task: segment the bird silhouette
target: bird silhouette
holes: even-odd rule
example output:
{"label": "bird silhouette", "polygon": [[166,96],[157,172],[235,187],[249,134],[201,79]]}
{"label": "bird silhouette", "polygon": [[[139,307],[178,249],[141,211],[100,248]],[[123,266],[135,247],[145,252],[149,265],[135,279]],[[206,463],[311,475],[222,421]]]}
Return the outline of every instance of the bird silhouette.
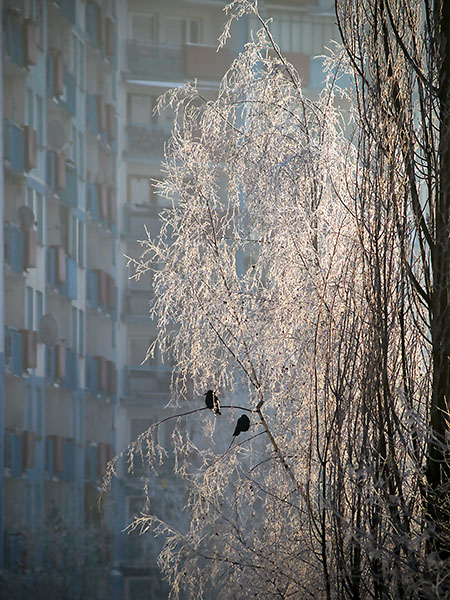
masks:
{"label": "bird silhouette", "polygon": [[205,395],[205,403],[208,409],[213,410],[213,411],[215,415],[221,415],[220,408],[220,403],[218,397],[214,391],[212,390],[208,390]]}
{"label": "bird silhouette", "polygon": [[238,436],[241,432],[245,432],[249,430],[250,425],[250,421],[247,415],[243,414],[244,415],[241,415],[237,421],[236,427],[233,436]]}

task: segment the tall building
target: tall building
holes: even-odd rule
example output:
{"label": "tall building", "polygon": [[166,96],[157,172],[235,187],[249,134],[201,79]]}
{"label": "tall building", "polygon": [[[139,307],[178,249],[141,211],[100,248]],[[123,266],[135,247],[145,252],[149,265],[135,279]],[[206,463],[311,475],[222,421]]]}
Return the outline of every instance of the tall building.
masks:
{"label": "tall building", "polygon": [[[0,427],[4,442],[0,449],[1,485],[1,583],[30,596],[46,577],[58,583],[45,598],[61,598],[66,587],[71,598],[105,598],[110,592],[123,599],[167,598],[167,590],[156,568],[157,543],[149,536],[128,535],[123,530],[142,509],[145,500],[140,473],[118,472],[103,523],[97,508],[99,486],[108,460],[123,449],[152,423],[167,415],[171,370],[158,355],[141,363],[156,335],[155,325],[147,316],[152,293],[151,274],[137,282],[129,278],[124,255],[138,256],[145,226],[157,236],[164,202],[151,183],[164,177],[160,165],[172,122],[171,113],[154,114],[156,98],[168,89],[195,78],[206,96],[213,94],[236,52],[241,51],[251,29],[260,27],[250,19],[239,20],[231,41],[219,54],[215,51],[225,18],[222,0],[181,0],[174,2],[139,0],[2,0],[2,158],[0,213],[3,225],[0,253],[4,250],[0,282]],[[314,58],[335,34],[333,10],[329,0],[305,1],[265,2],[262,14],[275,17],[271,28],[287,58],[299,69],[304,89],[313,96],[322,84],[321,61]],[[154,503],[171,511],[170,484],[155,491]],[[94,565],[96,576],[80,577],[79,555],[84,557],[85,567]]]}

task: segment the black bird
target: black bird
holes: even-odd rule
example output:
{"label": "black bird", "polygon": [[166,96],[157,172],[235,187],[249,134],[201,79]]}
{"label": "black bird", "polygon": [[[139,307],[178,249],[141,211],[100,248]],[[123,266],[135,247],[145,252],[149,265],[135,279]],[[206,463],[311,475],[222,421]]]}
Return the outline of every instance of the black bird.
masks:
{"label": "black bird", "polygon": [[208,409],[213,410],[213,411],[215,415],[221,415],[220,408],[220,403],[218,397],[214,391],[212,390],[208,390],[205,395],[205,403]]}
{"label": "black bird", "polygon": [[243,414],[239,418],[237,422],[235,430],[233,434],[233,436],[238,436],[241,432],[245,432],[249,430],[250,425],[250,421],[247,415]]}

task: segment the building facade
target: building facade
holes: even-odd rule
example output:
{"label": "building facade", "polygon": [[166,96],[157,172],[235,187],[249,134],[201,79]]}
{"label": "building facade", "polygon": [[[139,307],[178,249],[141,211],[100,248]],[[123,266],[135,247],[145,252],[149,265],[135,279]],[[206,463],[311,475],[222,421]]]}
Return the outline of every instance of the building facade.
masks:
{"label": "building facade", "polygon": [[[145,503],[141,474],[122,472],[115,478],[103,521],[98,507],[99,487],[108,461],[154,422],[167,414],[171,370],[158,355],[143,363],[147,349],[157,334],[147,310],[153,287],[150,274],[138,282],[128,278],[125,255],[139,256],[139,239],[145,238],[144,223],[154,236],[160,229],[159,214],[165,203],[152,184],[163,177],[160,165],[172,122],[171,113],[154,114],[157,97],[170,88],[196,78],[205,95],[213,94],[228,66],[257,24],[250,19],[239,21],[230,44],[216,54],[217,39],[224,23],[223,2],[214,0],[183,0],[167,2],[152,0],[2,0],[2,159],[0,215],[3,221],[1,252],[5,251],[0,280],[0,427],[4,442],[0,449],[1,483],[1,584],[30,597],[34,590],[42,590],[60,569],[59,587],[44,597],[74,597],[105,598],[106,594],[125,599],[167,598],[167,590],[156,569],[157,544],[147,536],[128,535],[124,530]],[[314,58],[336,34],[331,3],[287,1],[266,3],[262,12],[275,18],[271,27],[285,55],[298,68],[304,88],[312,95],[320,88],[323,77],[320,60]],[[162,487],[154,501],[170,507],[170,486]],[[79,555],[95,570],[96,578],[81,576]],[[60,549],[61,531],[67,543]],[[67,557],[61,562],[55,552]]]}

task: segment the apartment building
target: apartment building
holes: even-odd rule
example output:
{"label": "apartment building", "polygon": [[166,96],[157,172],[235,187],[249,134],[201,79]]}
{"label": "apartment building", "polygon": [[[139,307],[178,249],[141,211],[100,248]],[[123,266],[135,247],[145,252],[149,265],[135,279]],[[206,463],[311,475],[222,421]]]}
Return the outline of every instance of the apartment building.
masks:
{"label": "apartment building", "polygon": [[[2,315],[4,320],[3,423],[3,564],[8,584],[29,592],[41,584],[36,573],[48,570],[53,550],[48,541],[53,526],[84,549],[79,533],[99,520],[95,504],[106,463],[115,454],[115,414],[118,396],[116,387],[117,273],[117,47],[116,2],[7,0],[2,5],[3,41],[2,73],[3,87],[3,245],[4,249]],[[112,560],[111,527],[97,525],[95,564],[106,565]],[[77,578],[75,564],[67,566],[69,588]]]}
{"label": "apartment building", "polygon": [[[2,504],[0,565],[7,585],[20,585],[25,598],[40,584],[35,573],[47,573],[54,581],[57,568],[70,574],[52,592],[57,599],[66,585],[73,597],[167,598],[167,591],[154,562],[161,542],[122,531],[143,507],[142,471],[130,475],[124,469],[113,483],[106,516],[102,523],[97,506],[99,487],[107,462],[150,425],[167,414],[171,369],[159,355],[141,363],[157,332],[147,310],[153,287],[150,274],[138,282],[129,279],[124,255],[137,256],[141,250],[136,240],[145,238],[144,223],[154,236],[160,229],[159,214],[165,203],[151,183],[164,177],[160,166],[173,115],[153,112],[158,95],[195,77],[205,95],[213,94],[224,72],[257,25],[250,18],[239,21],[227,48],[216,54],[217,39],[225,19],[222,0],[2,0],[2,14],[2,138],[1,208],[4,257],[0,282],[0,364],[0,428],[5,442],[0,449]],[[335,34],[330,1],[269,1],[262,7],[264,16],[274,16],[271,27],[285,55],[299,69],[304,88],[312,95],[320,88],[323,77],[320,60],[314,58]],[[172,511],[169,483],[157,489],[153,504]],[[96,577],[80,577],[79,555],[95,568]],[[55,552],[65,553],[67,563],[52,562]],[[67,546],[57,546],[63,531]]]}

